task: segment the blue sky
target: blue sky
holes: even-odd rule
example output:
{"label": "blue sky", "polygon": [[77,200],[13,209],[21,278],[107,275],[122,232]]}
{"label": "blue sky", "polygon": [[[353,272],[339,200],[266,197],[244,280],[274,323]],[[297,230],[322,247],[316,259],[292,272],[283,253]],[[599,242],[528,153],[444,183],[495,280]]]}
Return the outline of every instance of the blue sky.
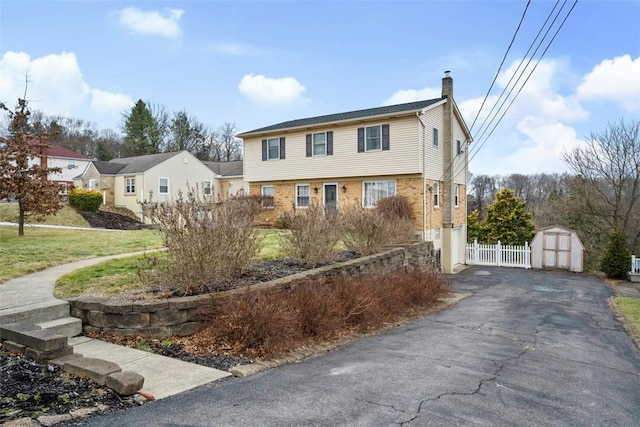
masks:
{"label": "blue sky", "polygon": [[[31,107],[52,114],[65,114],[93,121],[101,128],[121,129],[122,115],[138,98],[165,105],[171,112],[184,109],[212,128],[234,121],[242,132],[286,120],[438,97],[444,70],[450,70],[454,81],[454,96],[470,127],[525,8],[526,0],[494,1],[296,1],[169,1],[56,1],[2,0],[0,7],[0,100],[11,104],[23,93],[25,72],[29,71],[28,97]],[[580,0],[516,101],[490,137],[476,133],[484,116],[474,127],[473,154],[482,145],[469,166],[473,173],[500,174],[566,171],[560,153],[581,144],[591,132],[602,132],[610,121],[640,119],[640,0],[612,1]],[[556,2],[544,0],[533,0],[487,105],[497,98]],[[562,20],[574,2],[569,0],[560,15]],[[546,41],[534,59],[539,58]]]}

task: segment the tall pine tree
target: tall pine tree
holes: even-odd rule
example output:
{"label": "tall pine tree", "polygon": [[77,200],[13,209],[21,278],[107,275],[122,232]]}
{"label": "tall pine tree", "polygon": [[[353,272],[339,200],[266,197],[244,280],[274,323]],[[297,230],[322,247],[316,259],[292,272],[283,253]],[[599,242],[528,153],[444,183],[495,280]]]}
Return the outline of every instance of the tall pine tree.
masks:
{"label": "tall pine tree", "polygon": [[492,204],[487,207],[487,216],[485,221],[480,224],[481,231],[480,235],[485,239],[483,243],[494,244],[498,241],[506,245],[522,245],[526,242],[530,242],[535,234],[535,227],[532,222],[532,217],[531,213],[525,211],[526,202],[514,195],[513,189],[503,188],[496,195]]}
{"label": "tall pine tree", "polygon": [[153,154],[159,152],[159,148],[156,139],[158,125],[150,111],[142,100],[138,100],[131,110],[129,114],[125,116],[124,132],[125,130],[124,147],[127,156],[138,156],[148,154]]}

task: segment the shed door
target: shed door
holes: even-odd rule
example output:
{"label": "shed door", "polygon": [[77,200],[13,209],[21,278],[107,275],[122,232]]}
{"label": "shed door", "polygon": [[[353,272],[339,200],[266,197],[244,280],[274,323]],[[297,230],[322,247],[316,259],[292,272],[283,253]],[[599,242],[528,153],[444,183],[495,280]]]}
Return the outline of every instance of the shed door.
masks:
{"label": "shed door", "polygon": [[571,233],[559,232],[543,232],[543,253],[542,268],[552,268],[569,269],[570,265],[571,247]]}
{"label": "shed door", "polygon": [[464,264],[464,261],[460,259],[460,248],[459,241],[461,234],[459,229],[454,228],[451,232],[451,261],[452,265],[460,264]]}

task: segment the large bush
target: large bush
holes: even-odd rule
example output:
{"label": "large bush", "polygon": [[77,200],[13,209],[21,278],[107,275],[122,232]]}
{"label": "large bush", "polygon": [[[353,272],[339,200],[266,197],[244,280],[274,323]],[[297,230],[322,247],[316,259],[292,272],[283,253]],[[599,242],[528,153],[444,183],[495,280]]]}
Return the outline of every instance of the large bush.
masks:
{"label": "large bush", "polygon": [[630,265],[631,256],[624,234],[620,231],[616,230],[610,234],[608,243],[605,254],[601,262],[601,269],[609,278],[618,279],[627,279],[627,274],[630,270]]}
{"label": "large bush", "polygon": [[73,189],[68,192],[68,199],[69,205],[79,211],[94,212],[98,211],[103,202],[103,196],[101,192],[92,190],[78,189]]}
{"label": "large bush", "polygon": [[407,242],[414,239],[415,230],[413,222],[410,218],[394,215],[395,209],[384,210],[363,208],[357,205],[352,205],[341,208],[341,220],[345,232],[343,240],[348,249],[362,255],[370,255],[378,252],[390,245]]}
{"label": "large bush", "polygon": [[322,206],[313,202],[307,209],[299,209],[287,215],[287,223],[290,233],[284,235],[284,251],[287,255],[299,260],[309,267],[313,267],[333,261],[336,255],[335,247],[342,237],[342,232],[339,222],[339,217],[335,211],[325,212]]}
{"label": "large bush", "polygon": [[201,199],[197,188],[188,190],[186,196],[180,193],[177,199],[170,204],[149,202],[143,203],[143,212],[164,234],[168,257],[153,260],[153,268],[150,273],[141,275],[144,283],[151,285],[162,285],[169,288],[180,290],[186,295],[215,289],[231,277],[243,273],[259,250],[259,236],[253,228],[253,221],[259,209],[259,202],[250,197],[233,197],[221,203]]}
{"label": "large bush", "polygon": [[204,321],[208,325],[195,336],[203,348],[224,346],[233,349],[235,353],[250,357],[265,357],[294,350],[310,343],[344,337],[348,331],[367,331],[415,314],[438,303],[439,299],[447,295],[451,287],[438,276],[418,271],[403,271],[385,275],[367,275],[356,277],[338,276],[331,281],[324,280],[308,280],[289,290],[278,288],[250,291],[213,299],[208,306],[203,308]]}

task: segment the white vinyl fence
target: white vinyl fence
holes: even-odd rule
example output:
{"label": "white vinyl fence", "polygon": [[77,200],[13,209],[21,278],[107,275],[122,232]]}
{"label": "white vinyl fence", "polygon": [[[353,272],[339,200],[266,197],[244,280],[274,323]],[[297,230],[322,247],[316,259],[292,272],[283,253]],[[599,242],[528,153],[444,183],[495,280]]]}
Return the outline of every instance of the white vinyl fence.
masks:
{"label": "white vinyl fence", "polygon": [[496,245],[480,244],[476,240],[472,243],[468,243],[466,247],[466,263],[471,265],[501,266],[506,267],[531,268],[531,250],[527,242],[524,246],[503,245],[498,241]]}
{"label": "white vinyl fence", "polygon": [[631,269],[630,273],[633,274],[640,274],[640,258],[635,256],[636,255],[632,255],[631,260]]}

